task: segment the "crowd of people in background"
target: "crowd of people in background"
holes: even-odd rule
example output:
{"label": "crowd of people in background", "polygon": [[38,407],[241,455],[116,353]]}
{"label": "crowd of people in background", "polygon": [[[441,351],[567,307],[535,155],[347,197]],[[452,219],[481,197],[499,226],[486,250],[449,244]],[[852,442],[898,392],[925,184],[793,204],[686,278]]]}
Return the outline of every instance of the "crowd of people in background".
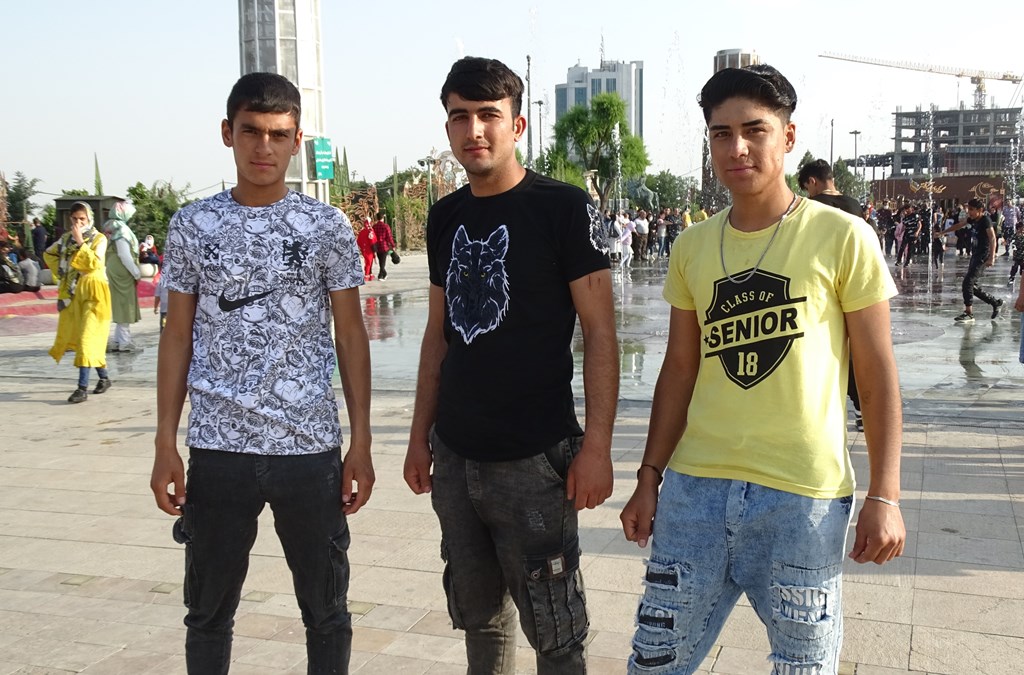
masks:
{"label": "crowd of people in background", "polygon": [[[602,216],[609,251],[612,261],[624,269],[636,263],[667,260],[670,254],[672,245],[681,232],[698,220],[691,215],[689,208],[672,208],[666,207],[659,210],[657,214],[641,209],[636,211],[621,209],[616,212],[607,209]],[[702,205],[698,205],[696,212],[708,217]]]}
{"label": "crowd of people in background", "polygon": [[[887,258],[895,258],[896,268],[930,263],[936,267],[944,265],[947,252],[958,258],[971,258],[977,245],[977,234],[973,228],[960,227],[947,236],[939,234],[968,221],[968,207],[957,198],[950,202],[933,202],[931,206],[925,201],[907,201],[885,200],[871,215],[880,237],[880,241]],[[985,209],[985,215],[992,224],[996,237],[996,254],[1004,257],[1013,257],[1014,262],[1024,259],[1024,239],[1020,238],[1021,226],[1024,222],[1021,204],[1007,203],[990,203]],[[1015,277],[1019,268],[1011,270],[1009,282]]]}

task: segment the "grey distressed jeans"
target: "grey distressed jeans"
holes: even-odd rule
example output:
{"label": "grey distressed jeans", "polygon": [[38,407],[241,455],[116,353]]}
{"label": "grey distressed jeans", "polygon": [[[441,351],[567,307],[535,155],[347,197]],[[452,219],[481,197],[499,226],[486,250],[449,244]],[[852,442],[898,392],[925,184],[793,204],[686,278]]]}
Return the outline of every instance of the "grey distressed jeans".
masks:
{"label": "grey distressed jeans", "polygon": [[443,580],[453,627],[465,630],[469,675],[512,675],[515,671],[515,614],[518,607],[521,628],[537,655],[537,675],[573,675],[586,673],[585,641],[589,624],[579,563],[580,555],[576,509],[565,497],[565,472],[581,446],[582,438],[568,438],[542,454],[522,460],[498,462],[469,461],[456,454],[432,432],[431,437],[434,463],[432,505],[439,518],[442,533],[441,554],[445,562]]}

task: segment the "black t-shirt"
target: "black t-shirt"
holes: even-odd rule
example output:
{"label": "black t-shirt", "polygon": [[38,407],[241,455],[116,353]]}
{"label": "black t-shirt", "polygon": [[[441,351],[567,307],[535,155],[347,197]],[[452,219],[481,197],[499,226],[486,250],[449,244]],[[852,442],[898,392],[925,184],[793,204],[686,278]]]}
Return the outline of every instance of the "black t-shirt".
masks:
{"label": "black t-shirt", "polygon": [[835,208],[842,210],[859,218],[863,218],[863,211],[858,201],[850,197],[842,194],[834,195],[821,193],[811,198],[811,199]]}
{"label": "black t-shirt", "polygon": [[980,218],[974,221],[969,220],[968,222],[975,237],[975,241],[972,256],[971,265],[985,262],[988,258],[990,251],[989,237],[994,235],[994,230],[992,222],[988,216],[983,214]]}
{"label": "black t-shirt", "polygon": [[444,332],[448,347],[442,366],[435,431],[446,444],[463,457],[486,461],[521,459],[539,454],[566,437],[583,433],[576,418],[571,385],[573,366],[571,343],[577,318],[568,283],[609,265],[607,237],[601,216],[585,191],[528,171],[524,179],[513,189],[493,197],[473,197],[468,185],[434,204],[428,217],[427,243],[430,280],[446,294]]}

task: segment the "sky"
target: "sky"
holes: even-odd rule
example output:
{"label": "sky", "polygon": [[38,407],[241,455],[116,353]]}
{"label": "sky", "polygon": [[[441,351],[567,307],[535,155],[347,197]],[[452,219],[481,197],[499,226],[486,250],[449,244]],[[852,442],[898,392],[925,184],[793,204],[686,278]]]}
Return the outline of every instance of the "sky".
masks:
{"label": "sky", "polygon": [[[967,79],[818,58],[824,52],[992,71],[1024,73],[1024,59],[1014,40],[994,38],[990,23],[979,21],[975,35],[935,3],[928,13],[915,3],[869,0],[846,4],[853,12],[802,0],[728,0],[696,4],[667,0],[610,1],[527,0],[522,3],[443,3],[432,0],[363,1],[321,0],[327,136],[346,153],[355,178],[376,181],[389,177],[394,159],[402,170],[434,150],[448,149],[439,91],[452,62],[465,55],[499,58],[525,78],[527,54],[531,55],[532,100],[545,100],[543,126],[533,112],[534,152],[551,140],[555,88],[574,64],[599,67],[602,42],[606,60],[645,62],[645,143],[652,163],[649,174],[664,170],[699,177],[704,123],[695,98],[712,71],[713,56],[720,49],[751,48],[790,79],[798,92],[796,147],[786,161],[792,173],[805,151],[827,159],[834,141],[834,158],[854,156],[854,129],[860,154],[892,151],[893,111],[935,104],[947,109],[973,100],[973,86]],[[168,181],[198,197],[212,194],[236,177],[232,160],[218,133],[227,94],[239,75],[238,3],[225,0],[176,0],[172,2],[115,2],[111,0],[3,0],[5,69],[0,105],[0,169],[10,181],[16,170],[41,181],[34,202],[41,207],[64,189],[92,189],[96,153],[106,193],[119,195],[136,182]],[[994,0],[985,7],[986,17],[1020,17],[1017,0]],[[987,87],[997,106],[1009,106],[1019,87],[994,80]],[[527,155],[525,135],[519,149]]]}

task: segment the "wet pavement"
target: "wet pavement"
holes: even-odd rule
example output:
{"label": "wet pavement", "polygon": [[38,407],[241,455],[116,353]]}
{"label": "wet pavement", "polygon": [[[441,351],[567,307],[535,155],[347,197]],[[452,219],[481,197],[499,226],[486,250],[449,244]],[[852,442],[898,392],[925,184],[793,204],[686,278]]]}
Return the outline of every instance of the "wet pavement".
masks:
{"label": "wet pavement", "polygon": [[[1017,363],[1021,316],[1009,307],[1016,290],[1005,285],[1009,263],[1001,257],[983,281],[1008,307],[1000,319],[988,320],[986,305],[978,305],[975,325],[953,324],[961,308],[959,281],[967,262],[950,257],[942,271],[915,265],[895,275],[902,294],[893,301],[893,333],[905,410],[903,508],[909,532],[906,556],[885,567],[846,565],[844,675],[919,673],[1017,675],[1024,667],[1024,364]],[[146,310],[134,332],[143,352],[109,356],[113,389],[76,407],[64,403],[76,376],[69,361],[57,366],[46,354],[57,324],[54,314],[0,319],[0,353],[6,377],[0,380],[0,412],[6,432],[0,446],[0,673],[184,673],[181,589],[182,549],[170,540],[171,519],[154,508],[148,486],[155,408],[156,316]],[[351,598],[356,624],[352,667],[355,673],[465,673],[464,647],[445,616],[436,521],[427,498],[412,496],[400,477],[428,296],[425,256],[409,253],[384,281],[366,285],[362,297],[374,366],[374,448],[378,482],[369,505],[349,521],[353,533]],[[651,397],[666,345],[669,308],[661,298],[665,264],[662,260],[614,273],[622,371],[621,400],[613,449],[617,491],[603,507],[581,514],[581,537],[592,627],[589,657],[592,673],[623,673],[645,553],[622,539],[617,515],[632,490],[642,450]],[[238,616],[232,673],[305,673],[302,629],[270,514],[265,512]],[[700,671],[739,675],[768,672],[765,635],[750,607],[741,603]],[[851,456],[862,482],[868,473],[863,438],[850,427]],[[519,673],[533,672],[530,651],[519,647]],[[582,364],[582,342],[575,340],[577,368]]]}

